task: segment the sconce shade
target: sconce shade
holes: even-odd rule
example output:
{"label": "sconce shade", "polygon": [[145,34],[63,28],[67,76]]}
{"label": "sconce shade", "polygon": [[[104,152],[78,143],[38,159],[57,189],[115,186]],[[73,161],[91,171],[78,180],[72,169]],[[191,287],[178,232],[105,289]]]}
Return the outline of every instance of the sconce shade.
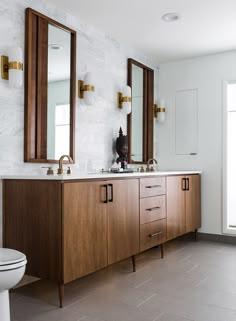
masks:
{"label": "sconce shade", "polygon": [[160,99],[160,101],[159,106],[157,111],[158,113],[158,122],[163,123],[165,120],[165,101],[164,99]]}
{"label": "sconce shade", "polygon": [[158,103],[158,105],[154,104],[154,117],[157,118],[157,119],[159,123],[163,123],[165,120],[165,114],[166,110],[165,105],[165,101],[164,99],[160,99]]}
{"label": "sconce shade", "polygon": [[9,83],[10,87],[17,88],[15,87],[20,87],[22,84],[23,78],[23,74],[22,69],[23,71],[23,65],[22,61],[23,61],[22,49],[19,47],[14,47],[9,50],[9,64],[8,62]]}
{"label": "sconce shade", "polygon": [[82,99],[84,99],[85,104],[90,105],[94,104],[95,102],[96,97],[95,92],[95,87],[92,85],[93,81],[92,77],[92,73],[86,73],[85,78],[84,76],[84,81],[80,80],[79,81],[79,89],[78,87],[79,93],[78,92],[79,96]]}
{"label": "sconce shade", "polygon": [[131,100],[132,102],[131,93],[131,87],[129,86],[123,86],[122,89],[121,93],[118,93],[118,106],[122,111],[125,114],[130,114],[131,112]]}
{"label": "sconce shade", "polygon": [[165,120],[165,111],[158,111],[158,122],[163,123]]}

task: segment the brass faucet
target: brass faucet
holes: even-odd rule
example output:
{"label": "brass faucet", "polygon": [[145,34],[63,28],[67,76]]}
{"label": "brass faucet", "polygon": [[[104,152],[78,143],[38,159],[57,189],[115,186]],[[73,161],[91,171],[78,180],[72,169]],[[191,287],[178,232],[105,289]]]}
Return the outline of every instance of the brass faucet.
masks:
{"label": "brass faucet", "polygon": [[154,168],[152,167],[150,168],[149,166],[151,162],[158,164],[157,160],[154,158],[150,158],[152,159],[148,159],[147,164],[146,172],[147,170],[147,172],[152,171],[154,171]]}
{"label": "brass faucet", "polygon": [[59,167],[57,171],[58,176],[59,175],[63,175],[63,162],[64,158],[68,158],[69,162],[72,163],[73,163],[73,162],[72,158],[68,155],[62,155],[59,160]]}

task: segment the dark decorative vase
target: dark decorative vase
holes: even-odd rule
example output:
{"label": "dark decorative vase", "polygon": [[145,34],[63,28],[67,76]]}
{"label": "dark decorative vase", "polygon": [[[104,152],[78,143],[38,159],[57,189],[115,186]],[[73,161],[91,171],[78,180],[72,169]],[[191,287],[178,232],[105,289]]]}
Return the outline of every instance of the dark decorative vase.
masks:
{"label": "dark decorative vase", "polygon": [[121,163],[121,168],[125,169],[127,168],[128,152],[128,139],[127,135],[123,135],[123,132],[121,126],[119,132],[119,137],[117,137],[116,142],[116,151],[119,156],[116,160],[117,163]]}

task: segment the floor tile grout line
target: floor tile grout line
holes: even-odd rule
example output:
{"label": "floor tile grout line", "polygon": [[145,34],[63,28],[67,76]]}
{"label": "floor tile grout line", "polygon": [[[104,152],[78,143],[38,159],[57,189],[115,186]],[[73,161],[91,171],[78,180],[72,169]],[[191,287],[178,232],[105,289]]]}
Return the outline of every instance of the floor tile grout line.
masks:
{"label": "floor tile grout line", "polygon": [[193,271],[201,265],[199,264],[194,265],[193,267],[186,271],[186,273],[189,273]]}
{"label": "floor tile grout line", "polygon": [[79,321],[83,320],[88,317],[87,316],[87,315],[86,315],[81,318],[76,321]]}
{"label": "floor tile grout line", "polygon": [[137,305],[136,306],[137,309],[139,307],[148,301],[152,298],[158,294],[155,293],[148,298],[143,301]]}
{"label": "floor tile grout line", "polygon": [[173,253],[177,253],[185,249],[185,247],[184,247],[182,248],[181,248],[173,252]]}
{"label": "floor tile grout line", "polygon": [[134,287],[136,288],[136,289],[147,283],[153,279],[151,278],[148,279],[141,283]]}
{"label": "floor tile grout line", "polygon": [[199,287],[200,285],[205,283],[208,279],[208,277],[205,277],[205,278],[198,282],[195,286],[195,287]]}
{"label": "floor tile grout line", "polygon": [[81,299],[77,300],[74,302],[65,307],[63,307],[63,311],[64,310],[78,303],[79,302],[80,302],[88,298],[90,296],[87,296]]}
{"label": "floor tile grout line", "polygon": [[164,314],[165,316],[165,313],[161,313],[161,314],[151,321],[155,321],[159,319],[160,319],[160,316],[161,318]]}
{"label": "floor tile grout line", "polygon": [[222,248],[216,251],[216,253],[220,253],[224,251],[225,248],[226,250],[226,247],[222,247]]}
{"label": "floor tile grout line", "polygon": [[187,260],[191,257],[192,257],[192,255],[188,255],[188,256],[184,258],[177,261],[179,263],[183,262]]}

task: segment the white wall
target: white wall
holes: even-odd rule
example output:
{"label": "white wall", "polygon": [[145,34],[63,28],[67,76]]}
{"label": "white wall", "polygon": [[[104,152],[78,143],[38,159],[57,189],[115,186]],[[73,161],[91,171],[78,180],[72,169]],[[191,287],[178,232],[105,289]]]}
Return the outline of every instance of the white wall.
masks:
{"label": "white wall", "polygon": [[[114,150],[114,142],[118,134],[121,125],[125,135],[127,123],[126,116],[122,114],[116,106],[116,95],[120,88],[127,83],[127,58],[131,57],[146,64],[152,68],[154,64],[140,53],[135,52],[130,48],[125,48],[108,34],[103,33],[59,9],[42,0],[1,0],[0,5],[1,22],[0,31],[0,55],[8,53],[8,48],[14,45],[24,47],[25,8],[30,7],[68,26],[77,31],[77,79],[83,79],[85,72],[93,72],[97,77],[100,87],[100,98],[94,105],[87,107],[77,97],[76,116],[76,130],[75,151],[76,167],[83,171],[94,169],[108,168],[116,157]],[[24,117],[24,87],[17,89],[10,89],[7,81],[0,79],[0,174],[18,171],[25,172],[39,172],[42,165],[38,164],[27,164],[23,162],[23,139]]]}
{"label": "white wall", "polygon": [[[222,127],[223,89],[223,80],[231,79],[236,79],[236,51],[231,52],[168,63],[160,64],[159,82],[160,96],[166,99],[167,114],[165,123],[159,125],[158,131],[159,135],[159,145],[158,156],[161,169],[179,169],[188,170],[199,169],[203,171],[202,180],[202,226],[201,231],[207,233],[218,234],[222,234]],[[194,89],[198,89],[198,154],[195,156],[175,154],[175,95],[178,90]]]}

